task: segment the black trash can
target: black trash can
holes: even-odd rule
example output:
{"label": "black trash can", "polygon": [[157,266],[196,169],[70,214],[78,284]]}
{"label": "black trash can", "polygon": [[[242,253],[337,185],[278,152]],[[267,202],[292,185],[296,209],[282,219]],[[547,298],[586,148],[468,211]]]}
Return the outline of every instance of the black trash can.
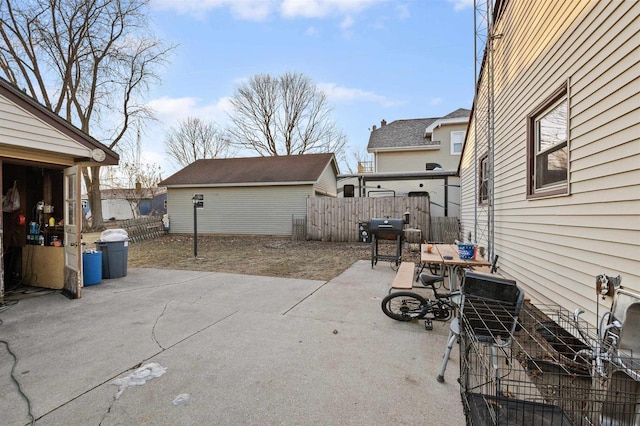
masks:
{"label": "black trash can", "polygon": [[359,241],[365,243],[370,243],[371,241],[370,226],[370,222],[368,221],[360,221],[362,222],[358,222]]}
{"label": "black trash can", "polygon": [[100,239],[95,242],[97,249],[102,252],[102,278],[106,279],[123,277],[127,275],[128,251],[128,234],[123,230],[109,230],[102,233]]}

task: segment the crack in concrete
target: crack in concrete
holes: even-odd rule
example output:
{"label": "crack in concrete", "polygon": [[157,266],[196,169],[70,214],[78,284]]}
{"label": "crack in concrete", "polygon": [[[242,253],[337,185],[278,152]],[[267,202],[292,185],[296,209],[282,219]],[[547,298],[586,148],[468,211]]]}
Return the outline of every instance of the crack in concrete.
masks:
{"label": "crack in concrete", "polygon": [[300,300],[280,315],[284,316],[286,315],[292,310],[302,303],[321,289],[327,284],[330,282],[326,281],[306,296]]}
{"label": "crack in concrete", "polygon": [[[138,368],[143,364],[165,351],[171,349],[193,337],[210,328],[217,325],[239,312],[240,311],[235,311],[198,330],[173,344],[155,353],[149,357],[136,364],[132,367],[120,372],[104,381],[90,388],[60,405],[43,414],[36,419],[36,422],[42,419],[48,415],[67,405],[103,385],[114,380],[128,371],[134,370]],[[100,426],[110,413],[116,401],[115,394],[107,410],[99,422],[99,426]]]}
{"label": "crack in concrete", "polygon": [[163,310],[159,316],[157,317],[152,329],[152,338],[161,350],[161,352],[167,349],[163,347],[158,340],[155,334],[156,327],[158,323],[158,321],[162,318],[166,311],[168,306],[172,301],[168,301],[165,305]]}
{"label": "crack in concrete", "polygon": [[182,286],[192,281],[199,280],[205,277],[216,273],[212,272],[203,275],[190,278],[180,281],[169,283],[161,283],[150,285],[143,286],[139,286],[135,288],[121,289],[112,291],[112,294],[126,293],[131,292],[146,291],[150,289],[162,287],[172,286],[176,286],[178,285]]}

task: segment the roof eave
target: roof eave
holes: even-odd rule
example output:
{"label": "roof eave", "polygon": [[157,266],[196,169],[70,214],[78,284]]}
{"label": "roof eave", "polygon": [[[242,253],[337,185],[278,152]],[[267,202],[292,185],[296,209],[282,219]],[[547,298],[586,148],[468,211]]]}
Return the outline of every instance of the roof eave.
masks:
{"label": "roof eave", "polygon": [[470,117],[456,117],[458,118],[439,119],[434,122],[429,126],[425,130],[425,136],[433,133],[434,130],[441,126],[446,125],[464,124],[469,122]]}
{"label": "roof eave", "polygon": [[318,181],[296,181],[294,182],[256,182],[234,183],[208,183],[190,184],[186,183],[182,184],[165,184],[161,182],[157,185],[173,189],[198,188],[205,188],[228,187],[253,187],[276,186],[288,186],[309,185],[313,185]]}
{"label": "roof eave", "polygon": [[371,153],[382,152],[386,152],[409,151],[423,151],[436,150],[441,148],[440,144],[435,145],[414,146],[394,147],[385,147],[371,148],[367,148],[367,152]]}

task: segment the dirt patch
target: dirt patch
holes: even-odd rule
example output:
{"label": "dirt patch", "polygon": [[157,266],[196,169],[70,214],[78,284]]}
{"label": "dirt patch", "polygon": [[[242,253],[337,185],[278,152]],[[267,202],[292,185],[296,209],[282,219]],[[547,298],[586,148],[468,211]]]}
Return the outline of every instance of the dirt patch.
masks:
{"label": "dirt patch", "polygon": [[[267,237],[246,237],[198,236],[198,258],[194,259],[193,236],[184,236],[166,235],[155,239],[129,244],[128,267],[140,267],[221,272],[292,278],[314,279],[327,281],[337,276],[358,260],[371,260],[371,243],[343,243],[312,241],[293,241],[289,238]],[[419,253],[404,250],[403,260],[419,262]],[[395,253],[395,246],[383,241],[380,245],[380,253]],[[388,261],[379,261],[378,267],[388,265]]]}

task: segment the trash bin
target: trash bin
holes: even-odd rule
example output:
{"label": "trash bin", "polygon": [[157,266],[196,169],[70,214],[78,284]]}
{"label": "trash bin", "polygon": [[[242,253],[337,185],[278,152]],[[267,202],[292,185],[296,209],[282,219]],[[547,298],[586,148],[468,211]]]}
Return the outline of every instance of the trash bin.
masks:
{"label": "trash bin", "polygon": [[368,221],[360,221],[362,222],[358,222],[358,238],[360,242],[369,243],[371,242],[370,227],[370,222]]}
{"label": "trash bin", "polygon": [[82,256],[83,268],[83,286],[88,286],[95,285],[101,283],[102,279],[102,252],[98,251],[85,251]]}
{"label": "trash bin", "polygon": [[113,229],[102,232],[99,240],[95,242],[96,246],[102,253],[102,278],[106,279],[123,277],[127,275],[128,250],[128,244],[129,240],[127,232],[123,229]]}

